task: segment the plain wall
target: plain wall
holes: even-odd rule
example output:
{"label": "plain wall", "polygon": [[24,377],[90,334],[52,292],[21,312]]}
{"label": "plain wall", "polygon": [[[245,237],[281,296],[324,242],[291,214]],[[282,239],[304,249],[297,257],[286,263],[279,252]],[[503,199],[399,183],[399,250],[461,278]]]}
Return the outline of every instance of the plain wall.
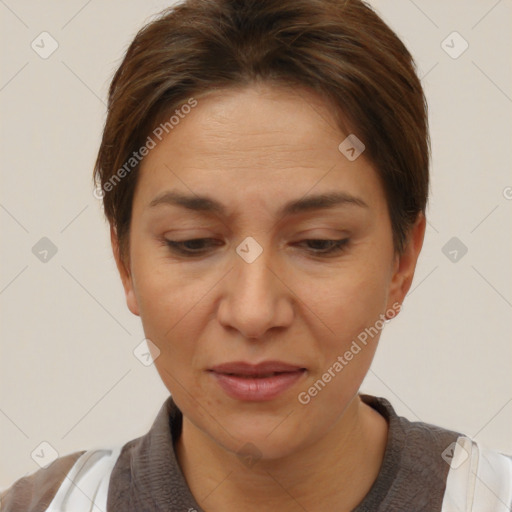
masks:
{"label": "plain wall", "polygon": [[[146,433],[168,394],[153,366],[144,366],[132,353],[145,337],[139,319],[128,311],[110,247],[108,227],[102,217],[101,204],[92,194],[92,170],[105,118],[105,102],[110,79],[138,28],[171,2],[142,0],[72,1],[58,3],[14,0],[0,3],[2,45],[0,87],[1,128],[0,253],[0,440],[0,489],[39,468],[30,454],[46,440],[61,456],[78,450],[120,444]],[[511,76],[512,2],[490,0],[382,0],[370,2],[405,42],[416,60],[429,102],[433,155],[429,223],[414,282],[401,314],[384,329],[374,363],[360,390],[388,398],[400,415],[460,431],[495,449],[512,453],[512,274]],[[60,47],[45,60],[30,47],[43,30],[49,32]],[[470,44],[457,59],[448,54],[441,43],[455,30]],[[58,250],[47,262],[41,262],[31,250],[45,236]],[[444,44],[452,54],[460,49],[462,41],[451,35]],[[462,243],[468,250],[462,257]]]}

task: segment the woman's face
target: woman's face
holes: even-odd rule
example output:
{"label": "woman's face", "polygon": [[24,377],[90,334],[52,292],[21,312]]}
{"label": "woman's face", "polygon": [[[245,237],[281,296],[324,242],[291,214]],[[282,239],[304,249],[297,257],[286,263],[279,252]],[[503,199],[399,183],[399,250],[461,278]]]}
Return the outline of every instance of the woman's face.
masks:
{"label": "woman's face", "polygon": [[[130,310],[141,318],[146,336],[161,352],[153,351],[157,370],[188,422],[233,453],[250,442],[267,458],[280,457],[314,443],[337,424],[357,392],[374,355],[386,311],[394,313],[408,290],[423,237],[424,223],[417,228],[416,245],[400,259],[394,254],[391,226],[382,185],[363,152],[358,158],[337,148],[349,134],[341,134],[325,103],[308,91],[254,86],[245,89],[221,91],[196,98],[196,105],[143,160],[134,199],[130,235],[129,261],[124,268],[118,261]],[[216,369],[219,365],[241,362],[249,364]],[[271,361],[278,365],[254,368],[257,364]],[[336,251],[335,244],[320,240],[343,240]],[[316,196],[339,195],[329,202]]]}

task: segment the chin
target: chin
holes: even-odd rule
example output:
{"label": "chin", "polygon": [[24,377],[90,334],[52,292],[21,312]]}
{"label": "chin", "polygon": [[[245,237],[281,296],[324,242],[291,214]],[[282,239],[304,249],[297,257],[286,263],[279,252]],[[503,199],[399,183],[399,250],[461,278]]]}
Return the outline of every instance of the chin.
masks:
{"label": "chin", "polygon": [[[300,439],[285,431],[280,435],[277,434],[269,436],[268,432],[250,432],[236,437],[240,440],[239,444],[231,442],[229,446],[224,447],[240,458],[243,464],[250,465],[256,461],[275,460],[283,459],[297,452],[300,446]],[[245,460],[249,458],[249,464]]]}
{"label": "chin", "polygon": [[226,415],[225,418],[230,420],[224,423],[230,435],[223,437],[222,442],[218,439],[219,444],[223,444],[226,449],[240,456],[247,454],[256,458],[272,460],[289,456],[298,450],[300,446],[310,444],[313,440],[307,441],[311,435],[311,426],[304,422],[297,423],[297,419],[287,418],[287,414],[282,413],[278,415],[260,416],[256,414],[244,415],[240,414]]}

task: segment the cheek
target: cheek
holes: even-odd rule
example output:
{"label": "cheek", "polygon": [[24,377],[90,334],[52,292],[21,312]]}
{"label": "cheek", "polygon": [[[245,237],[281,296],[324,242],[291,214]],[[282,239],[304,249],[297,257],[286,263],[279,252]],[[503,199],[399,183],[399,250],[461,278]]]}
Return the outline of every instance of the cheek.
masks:
{"label": "cheek", "polygon": [[[329,382],[322,394],[323,398],[314,401],[324,403],[344,395],[347,400],[351,393],[355,393],[370,367],[384,323],[381,315],[385,314],[387,303],[388,281],[387,274],[380,265],[367,261],[363,264],[351,266],[350,271],[341,271],[334,276],[329,285],[317,288],[311,296],[316,297],[314,311],[318,316],[311,316],[311,320],[316,326],[316,351],[319,356],[315,372],[311,375],[310,384],[318,381]],[[311,292],[316,288],[312,287]]]}
{"label": "cheek", "polygon": [[190,394],[197,395],[198,375],[193,371],[196,367],[195,361],[198,351],[198,341],[201,336],[202,325],[200,316],[204,314],[204,306],[200,299],[202,295],[189,287],[178,287],[172,278],[160,276],[155,271],[155,275],[150,275],[139,288],[140,304],[140,315],[144,330],[145,336],[155,344],[159,351],[158,356],[154,361],[155,366],[163,382],[173,396],[181,397],[184,392],[184,398]]}
{"label": "cheek", "polygon": [[178,267],[146,255],[139,254],[134,260],[132,266],[138,305],[145,334],[160,350],[160,355],[156,363],[176,368],[187,359],[191,359],[194,348],[194,340],[197,339],[200,324],[197,320],[204,305],[204,297],[208,287],[199,279],[185,278]]}
{"label": "cheek", "polygon": [[[353,272],[344,276],[340,273],[337,279],[333,279],[329,287],[317,288],[315,293],[316,301],[315,311],[319,311],[318,317],[311,315],[311,320],[314,324],[313,339],[316,345],[316,353],[318,357],[309,377],[300,391],[301,395],[297,397],[300,411],[303,406],[313,418],[318,418],[319,425],[335,421],[342,413],[345,406],[357,392],[367,373],[373,359],[384,323],[381,316],[385,312],[386,302],[386,279],[382,274],[363,272]],[[329,335],[325,336],[327,326]]]}
{"label": "cheek", "polygon": [[154,331],[161,338],[163,334],[174,328],[201,299],[201,287],[201,280],[188,276],[179,264],[173,264],[166,255],[166,247],[159,247],[156,243],[141,237],[139,241],[134,238],[132,260],[132,270],[134,278],[134,284],[141,317],[143,324]]}
{"label": "cheek", "polygon": [[316,308],[319,312],[320,318],[324,318],[327,325],[335,335],[340,335],[345,338],[347,334],[356,335],[371,323],[376,321],[386,308],[389,285],[389,280],[384,269],[373,266],[368,262],[340,271],[337,275],[333,275],[329,284],[320,289],[312,287],[311,291],[318,297]]}

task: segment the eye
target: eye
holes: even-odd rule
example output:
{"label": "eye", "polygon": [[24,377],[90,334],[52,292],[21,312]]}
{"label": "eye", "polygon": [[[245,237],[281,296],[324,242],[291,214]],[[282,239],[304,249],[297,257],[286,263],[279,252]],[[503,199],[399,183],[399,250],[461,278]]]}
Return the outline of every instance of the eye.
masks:
{"label": "eye", "polygon": [[346,238],[337,240],[323,239],[312,239],[304,240],[299,243],[305,243],[312,247],[312,250],[308,250],[315,255],[323,256],[324,255],[331,255],[339,253],[345,250],[347,245],[349,241],[349,238]]}
{"label": "eye", "polygon": [[201,255],[205,253],[205,242],[209,242],[206,247],[209,247],[215,245],[220,245],[215,239],[207,238],[200,238],[196,239],[193,239],[181,241],[176,241],[165,239],[165,243],[169,246],[171,250],[179,254],[188,256]]}
{"label": "eye", "polygon": [[[180,241],[165,239],[165,244],[175,253],[186,256],[199,256],[205,254],[209,248],[223,244],[222,242],[211,238],[199,238]],[[297,245],[306,243],[309,247],[307,251],[319,256],[331,255],[339,253],[346,249],[349,239],[345,238],[340,240],[320,239],[310,239],[301,241]]]}

